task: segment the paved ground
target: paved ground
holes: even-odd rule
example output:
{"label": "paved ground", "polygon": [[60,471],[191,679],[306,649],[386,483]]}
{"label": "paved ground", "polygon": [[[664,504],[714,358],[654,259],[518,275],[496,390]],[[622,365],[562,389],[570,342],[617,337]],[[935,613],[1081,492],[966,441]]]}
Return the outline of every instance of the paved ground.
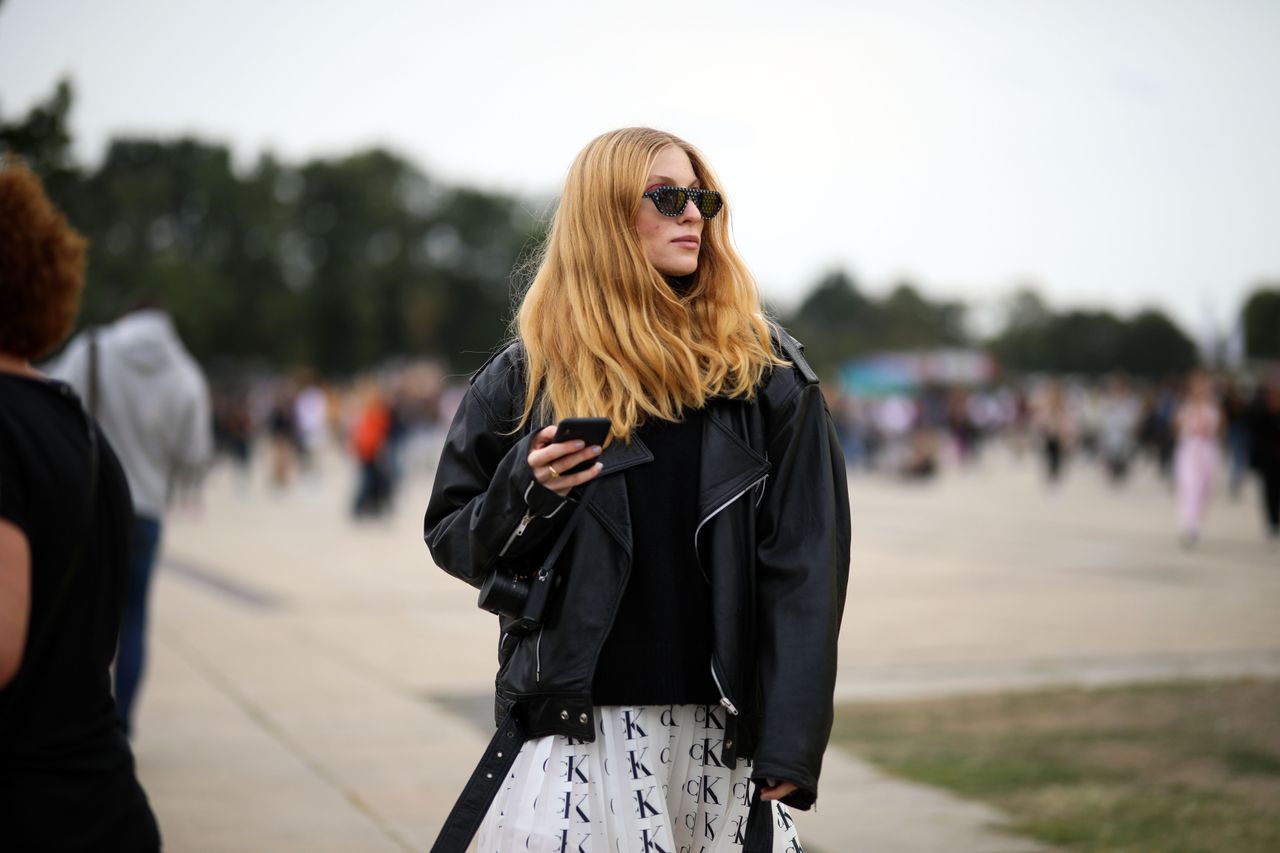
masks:
{"label": "paved ground", "polygon": [[[138,719],[138,763],[171,851],[425,851],[486,740],[484,698],[491,688],[495,657],[493,619],[475,609],[473,591],[433,568],[419,534],[428,481],[410,482],[394,519],[354,526],[344,515],[352,473],[335,457],[317,480],[273,496],[257,481],[242,492],[225,470],[214,473],[202,511],[176,515],[168,526],[165,561],[155,587],[151,668]],[[1050,494],[1031,469],[997,453],[977,471],[959,472],[923,488],[864,476],[853,479],[854,565],[841,649],[839,696],[846,699],[888,698],[1055,683],[1094,683],[1187,675],[1280,673],[1280,552],[1262,542],[1253,504],[1218,500],[1203,545],[1185,552],[1174,541],[1171,498],[1149,473],[1116,493],[1082,470]],[[883,853],[996,853],[1035,850],[1035,845],[999,832],[1000,815],[938,792],[886,778],[835,749],[828,755],[818,811],[797,818],[807,850]]]}

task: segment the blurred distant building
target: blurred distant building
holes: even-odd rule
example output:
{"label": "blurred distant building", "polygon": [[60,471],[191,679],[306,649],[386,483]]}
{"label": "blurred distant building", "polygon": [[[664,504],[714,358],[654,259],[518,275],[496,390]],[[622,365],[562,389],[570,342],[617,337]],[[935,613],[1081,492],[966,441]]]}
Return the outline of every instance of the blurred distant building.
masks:
{"label": "blurred distant building", "polygon": [[987,351],[974,349],[938,349],[921,351],[885,352],[849,361],[842,368],[839,375],[843,391],[857,397],[874,397],[900,393],[910,393],[931,385],[972,387],[986,385],[994,381],[999,374],[998,362]]}

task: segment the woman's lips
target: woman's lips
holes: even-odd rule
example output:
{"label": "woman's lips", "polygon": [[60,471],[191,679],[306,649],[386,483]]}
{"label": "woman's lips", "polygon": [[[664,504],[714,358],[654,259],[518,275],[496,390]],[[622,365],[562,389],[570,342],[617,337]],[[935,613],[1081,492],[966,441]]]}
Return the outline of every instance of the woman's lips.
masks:
{"label": "woman's lips", "polygon": [[672,240],[671,242],[678,246],[686,248],[691,248],[695,249],[699,247],[700,243],[699,239],[695,237],[682,237]]}

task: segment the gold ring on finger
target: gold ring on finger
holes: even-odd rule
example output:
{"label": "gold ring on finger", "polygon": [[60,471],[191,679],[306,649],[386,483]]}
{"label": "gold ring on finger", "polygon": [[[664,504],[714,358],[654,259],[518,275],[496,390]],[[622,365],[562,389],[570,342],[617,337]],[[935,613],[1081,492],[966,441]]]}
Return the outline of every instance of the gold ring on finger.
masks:
{"label": "gold ring on finger", "polygon": [[553,478],[557,478],[561,476],[561,475],[553,466],[549,464],[548,468]]}

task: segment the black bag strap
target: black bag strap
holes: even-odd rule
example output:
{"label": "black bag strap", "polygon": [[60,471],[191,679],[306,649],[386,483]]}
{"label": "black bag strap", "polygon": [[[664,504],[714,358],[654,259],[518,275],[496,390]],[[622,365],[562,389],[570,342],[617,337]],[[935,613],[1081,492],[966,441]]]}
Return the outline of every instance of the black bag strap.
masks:
{"label": "black bag strap", "polygon": [[99,347],[97,330],[95,329],[89,332],[89,360],[86,404],[89,415],[96,421],[98,415],[99,393],[100,392],[99,377],[100,347]]}
{"label": "black bag strap", "polygon": [[754,785],[754,790],[749,810],[742,853],[770,853],[773,849],[773,809],[772,804],[761,799],[762,790],[759,785]]}
{"label": "black bag strap", "polygon": [[431,849],[431,853],[465,853],[472,839],[479,828],[526,739],[517,719],[514,706],[504,717],[481,759],[452,809]]}

